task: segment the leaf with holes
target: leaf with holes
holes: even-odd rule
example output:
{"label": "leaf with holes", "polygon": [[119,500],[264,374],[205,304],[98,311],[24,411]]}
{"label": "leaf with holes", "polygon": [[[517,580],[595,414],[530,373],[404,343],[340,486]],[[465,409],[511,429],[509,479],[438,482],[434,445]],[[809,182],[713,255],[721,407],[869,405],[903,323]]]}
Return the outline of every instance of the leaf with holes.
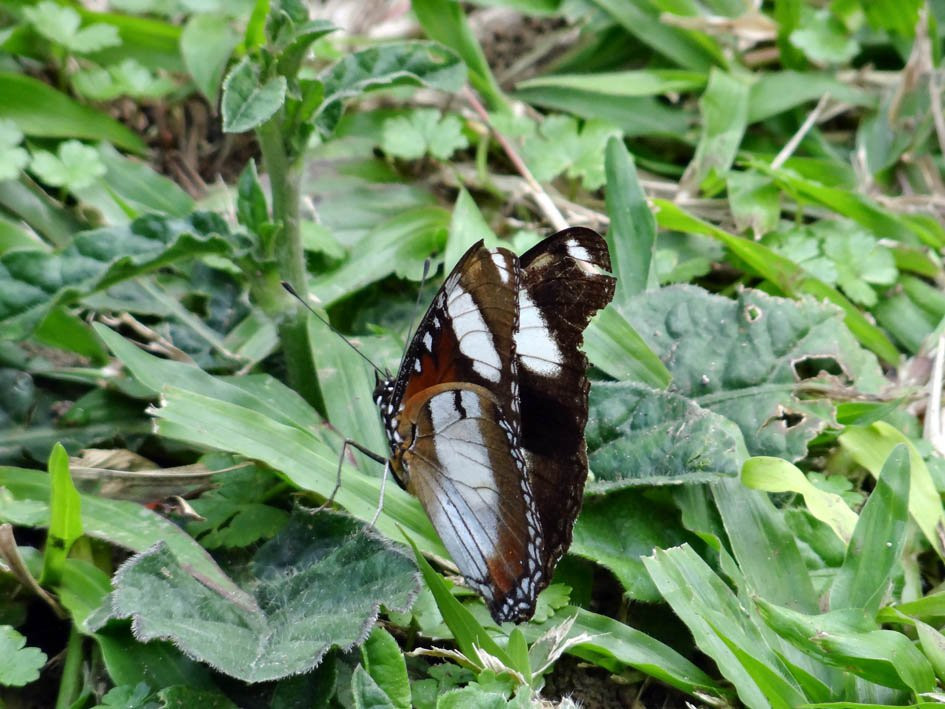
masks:
{"label": "leaf with holes", "polygon": [[157,638],[171,641],[187,655],[233,677],[249,682],[268,681],[312,670],[332,646],[347,649],[363,641],[376,620],[381,605],[394,610],[406,610],[419,590],[419,577],[413,561],[351,517],[329,512],[314,514],[296,511],[285,529],[256,553],[247,580],[255,602],[249,605],[235,603],[193,578],[160,543],[131,559],[115,574],[111,599],[111,617],[132,617],[135,636],[144,643]]}
{"label": "leaf with holes", "polygon": [[632,298],[624,314],[673,375],[670,391],[692,399],[698,405],[734,421],[741,430],[749,453],[797,460],[806,455],[807,443],[833,419],[833,405],[826,396],[830,391],[852,385],[862,392],[877,392],[884,384],[876,358],[859,346],[843,322],[842,313],[834,306],[808,299],[798,301],[773,297],[756,290],[743,289],[734,300],[717,296],[693,286],[673,286]]}

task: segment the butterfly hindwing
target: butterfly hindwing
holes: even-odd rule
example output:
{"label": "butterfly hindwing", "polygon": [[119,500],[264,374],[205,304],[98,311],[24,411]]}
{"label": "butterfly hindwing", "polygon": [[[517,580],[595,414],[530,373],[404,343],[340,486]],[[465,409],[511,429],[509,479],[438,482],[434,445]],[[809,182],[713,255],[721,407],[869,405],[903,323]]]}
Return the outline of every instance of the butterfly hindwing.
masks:
{"label": "butterfly hindwing", "polygon": [[584,330],[593,314],[607,305],[614,295],[615,279],[607,274],[611,265],[606,243],[594,230],[577,227],[563,230],[543,240],[520,258],[522,281],[519,297],[519,329],[516,336],[522,441],[529,477],[540,519],[545,548],[545,578],[549,579],[558,560],[570,544],[573,524],[580,510],[587,470],[584,430],[587,421],[589,382],[586,376],[587,359],[581,350]]}
{"label": "butterfly hindwing", "polygon": [[408,490],[419,499],[435,529],[466,580],[482,595],[497,621],[516,620],[532,616],[541,572],[542,545],[537,515],[516,434],[491,392],[475,385],[443,385],[415,398],[405,412],[413,427],[412,441],[403,453],[403,462],[409,471]]}

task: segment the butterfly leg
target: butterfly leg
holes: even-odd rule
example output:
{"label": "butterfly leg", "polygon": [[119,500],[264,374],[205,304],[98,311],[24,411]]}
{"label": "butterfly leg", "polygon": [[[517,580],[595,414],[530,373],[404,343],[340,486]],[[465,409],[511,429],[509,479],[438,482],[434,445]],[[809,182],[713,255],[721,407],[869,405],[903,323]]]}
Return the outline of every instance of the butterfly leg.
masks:
{"label": "butterfly leg", "polygon": [[[342,469],[348,447],[354,448],[373,460],[385,466],[384,476],[382,480],[381,496],[383,500],[383,487],[386,481],[389,459],[374,452],[351,439],[346,438],[343,443],[342,448],[339,455],[334,488],[326,500],[316,511],[320,511],[332,505],[334,498],[341,486]],[[374,518],[376,520],[380,510],[379,509]],[[373,526],[374,521],[370,522]]]}
{"label": "butterfly leg", "polygon": [[384,466],[380,487],[378,504],[369,526],[373,528],[383,508],[386,485],[389,473],[390,473],[390,461],[386,459]]}

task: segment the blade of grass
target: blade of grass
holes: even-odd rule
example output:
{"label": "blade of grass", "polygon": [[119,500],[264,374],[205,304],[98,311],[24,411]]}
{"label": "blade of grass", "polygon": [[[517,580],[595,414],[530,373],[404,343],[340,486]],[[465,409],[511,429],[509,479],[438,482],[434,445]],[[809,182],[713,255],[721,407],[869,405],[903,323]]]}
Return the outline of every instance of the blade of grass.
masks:
{"label": "blade of grass", "polygon": [[48,469],[50,481],[49,524],[40,583],[46,586],[56,586],[60,584],[67,556],[74,542],[82,536],[81,500],[70,476],[68,454],[61,444],[57,443],[53,448],[48,461]]}

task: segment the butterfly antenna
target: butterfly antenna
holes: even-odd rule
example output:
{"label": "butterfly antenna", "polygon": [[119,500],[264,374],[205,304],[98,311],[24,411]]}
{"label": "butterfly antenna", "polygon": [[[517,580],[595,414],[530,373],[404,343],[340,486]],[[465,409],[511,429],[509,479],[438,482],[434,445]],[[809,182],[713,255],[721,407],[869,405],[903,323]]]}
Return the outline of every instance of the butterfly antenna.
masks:
{"label": "butterfly antenna", "polygon": [[346,337],[335,329],[331,324],[310,306],[303,299],[287,281],[281,281],[282,287],[321,322],[350,347],[374,369],[379,376],[386,377],[385,373],[369,358],[356,346]]}

